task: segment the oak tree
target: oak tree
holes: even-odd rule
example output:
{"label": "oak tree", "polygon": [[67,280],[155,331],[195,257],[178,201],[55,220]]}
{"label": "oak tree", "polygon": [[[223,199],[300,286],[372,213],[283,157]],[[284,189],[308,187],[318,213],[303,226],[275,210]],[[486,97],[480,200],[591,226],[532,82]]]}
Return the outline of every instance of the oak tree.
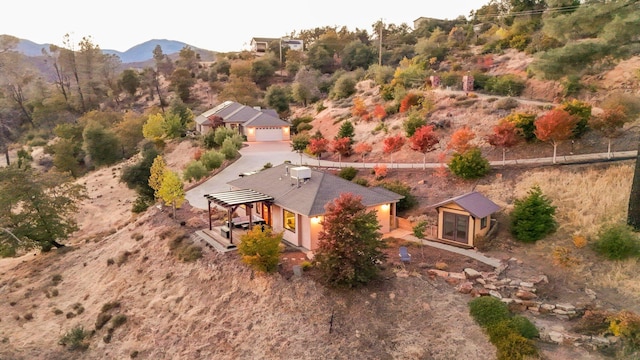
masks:
{"label": "oak tree", "polygon": [[426,169],[426,156],[428,152],[435,150],[435,146],[439,143],[439,139],[437,135],[434,130],[434,125],[426,125],[417,129],[413,135],[409,138],[410,144],[411,149],[418,152],[423,153],[423,169]]}
{"label": "oak tree", "polygon": [[342,156],[349,156],[352,150],[351,143],[351,139],[348,137],[340,137],[342,138],[337,138],[330,142],[330,148],[331,151],[338,154],[339,160],[339,167],[341,167],[341,160]]}
{"label": "oak tree", "polygon": [[556,161],[557,147],[559,143],[570,138],[573,134],[573,130],[578,120],[577,118],[566,111],[562,109],[556,108],[546,113],[535,121],[535,134],[538,139],[545,142],[550,142],[553,147],[553,162],[555,165]]}
{"label": "oak tree", "polygon": [[309,152],[318,158],[318,165],[320,165],[320,159],[323,153],[327,151],[328,151],[329,145],[329,140],[323,137],[319,137],[321,138],[311,138],[309,142],[308,148]]}
{"label": "oak tree", "polygon": [[368,143],[362,142],[360,142],[355,146],[354,151],[355,153],[360,155],[362,160],[363,165],[364,167],[365,161],[365,156],[370,153],[371,153],[372,149],[372,145]]}
{"label": "oak tree", "polygon": [[332,286],[340,286],[353,287],[365,284],[374,279],[379,274],[379,266],[386,258],[382,250],[384,245],[380,228],[375,211],[369,211],[362,203],[361,197],[348,193],[344,193],[325,206],[326,213],[322,222],[322,229],[319,234],[318,248],[314,258],[315,267],[320,271],[323,281]]}

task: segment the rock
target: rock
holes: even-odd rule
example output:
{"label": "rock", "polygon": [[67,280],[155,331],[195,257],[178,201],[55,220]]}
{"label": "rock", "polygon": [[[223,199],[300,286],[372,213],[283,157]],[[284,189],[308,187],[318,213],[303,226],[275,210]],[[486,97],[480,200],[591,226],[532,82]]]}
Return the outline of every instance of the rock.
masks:
{"label": "rock", "polygon": [[476,282],[483,285],[486,284],[486,280],[484,278],[480,277],[480,278],[475,279]]}
{"label": "rock", "polygon": [[390,300],[394,300],[396,296],[395,293],[390,293],[389,296]]}
{"label": "rock", "polygon": [[544,283],[546,284],[549,283],[548,277],[545,275],[540,275],[535,277],[530,281],[535,284]]}
{"label": "rock", "polygon": [[524,290],[521,289],[516,292],[515,296],[521,299],[526,300],[531,300],[537,298],[537,295],[531,292]]}
{"label": "rock", "polygon": [[506,304],[510,304],[514,303],[514,299],[512,298],[502,298],[501,301]]}
{"label": "rock", "polygon": [[449,277],[445,278],[445,280],[448,284],[452,285],[456,285],[460,283],[461,281],[460,279],[451,277]]}
{"label": "rock", "polygon": [[497,290],[497,287],[495,285],[491,284],[487,284],[483,285],[483,287],[489,290]]}
{"label": "rock", "polygon": [[541,312],[546,313],[552,312],[555,308],[555,305],[549,304],[542,304],[540,307]]}
{"label": "rock", "polygon": [[397,272],[396,275],[399,278],[408,278],[409,276],[409,274],[407,270],[401,270]]}
{"label": "rock", "polygon": [[465,280],[466,278],[465,273],[449,272],[449,277],[454,278],[460,280]]}
{"label": "rock", "polygon": [[489,295],[494,297],[498,299],[502,299],[502,296],[498,291],[494,290],[490,290],[489,293]]}
{"label": "rock", "polygon": [[482,276],[482,274],[476,270],[472,268],[465,268],[463,271],[467,279],[473,280],[478,278]]}
{"label": "rock", "polygon": [[595,300],[596,298],[596,292],[588,288],[585,288],[585,292],[589,297],[590,299]]}
{"label": "rock", "polygon": [[430,265],[426,263],[422,262],[417,265],[420,269],[426,269],[430,267]]}
{"label": "rock", "polygon": [[458,288],[458,292],[465,294],[470,294],[473,289],[473,283],[469,282],[463,282]]}
{"label": "rock", "polygon": [[433,275],[443,277],[448,277],[449,273],[446,271],[439,270],[435,269],[430,269],[426,272],[430,275]]}
{"label": "rock", "polygon": [[562,333],[555,331],[551,331],[548,333],[549,339],[549,340],[555,343],[560,344],[563,342],[564,337],[563,333]]}
{"label": "rock", "polygon": [[563,304],[556,304],[556,309],[557,309],[569,312],[574,311],[575,313],[575,306],[571,305],[573,304],[561,303]]}
{"label": "rock", "polygon": [[534,288],[534,284],[530,282],[520,282],[519,286],[526,288]]}
{"label": "rock", "polygon": [[431,308],[429,304],[430,303],[423,303],[423,310],[428,312],[429,310],[430,312]]}
{"label": "rock", "polygon": [[375,293],[371,293],[370,296],[372,299],[376,299],[377,297],[377,293],[373,292]]}

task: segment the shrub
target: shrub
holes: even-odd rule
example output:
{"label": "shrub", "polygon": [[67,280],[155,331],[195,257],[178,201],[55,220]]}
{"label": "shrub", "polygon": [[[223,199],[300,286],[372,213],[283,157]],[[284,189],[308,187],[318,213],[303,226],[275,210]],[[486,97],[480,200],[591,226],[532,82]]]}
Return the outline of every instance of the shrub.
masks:
{"label": "shrub", "polygon": [[519,77],[511,74],[502,75],[487,79],[485,85],[485,89],[488,93],[505,96],[520,96],[525,87],[525,81]]}
{"label": "shrub", "polygon": [[89,345],[86,339],[89,335],[89,332],[85,331],[81,325],[77,325],[77,326],[68,331],[59,341],[59,344],[65,346],[69,351],[79,350],[83,351],[87,349]]}
{"label": "shrub", "polygon": [[480,178],[486,175],[490,170],[490,163],[483,157],[479,148],[473,148],[463,153],[454,153],[454,154],[448,165],[451,172],[458,177],[467,180]]}
{"label": "shrub", "polygon": [[218,151],[214,150],[209,150],[201,156],[200,161],[204,166],[207,170],[211,170],[219,168],[222,164],[225,159],[225,155]]}
{"label": "shrub", "polygon": [[516,239],[525,242],[534,242],[541,239],[555,230],[557,225],[555,218],[555,213],[556,207],[551,204],[551,200],[542,194],[541,189],[536,185],[529,190],[528,196],[522,199],[516,199],[514,203],[514,208],[510,215],[511,232]]}
{"label": "shrub", "polygon": [[266,228],[264,232],[259,226],[255,226],[252,230],[242,236],[240,244],[238,246],[238,251],[242,257],[242,261],[255,269],[259,271],[270,273],[276,271],[278,266],[281,249],[282,233],[274,234],[270,228]]}
{"label": "shrub", "polygon": [[183,176],[186,181],[193,181],[193,180],[197,181],[205,177],[208,173],[207,169],[201,161],[194,160],[187,164],[183,173]]}
{"label": "shrub", "polygon": [[369,183],[367,179],[365,178],[356,178],[352,180],[355,183],[362,186],[369,187]]}
{"label": "shrub", "polygon": [[624,340],[629,342],[629,345],[633,348],[638,348],[640,345],[640,317],[639,315],[627,310],[623,310],[610,318],[609,330],[616,336],[621,336]]}
{"label": "shrub", "polygon": [[353,180],[357,174],[358,170],[353,167],[349,166],[349,167],[342,168],[338,174],[338,176],[349,181]]}
{"label": "shrub", "polygon": [[519,315],[514,315],[508,322],[516,329],[519,334],[528,339],[531,339],[539,337],[539,331],[531,321],[527,318],[523,316]]}
{"label": "shrub", "polygon": [[408,185],[398,180],[395,180],[390,182],[388,181],[382,182],[378,185],[405,197],[396,204],[396,208],[399,212],[408,210],[416,206],[418,202],[415,196],[411,194],[411,187]]}
{"label": "shrub", "polygon": [[552,254],[554,263],[561,266],[568,267],[579,264],[579,260],[576,257],[572,256],[572,251],[568,247],[557,246],[553,248]]}
{"label": "shrub", "polygon": [[508,306],[498,299],[491,296],[483,296],[472,299],[469,303],[470,314],[479,325],[486,328],[492,325],[495,325],[502,321],[508,320],[510,317]]}
{"label": "shrub", "polygon": [[497,349],[497,360],[524,360],[529,356],[533,356],[537,354],[537,349],[532,341],[514,332],[510,332],[504,337],[496,340],[494,343]]}
{"label": "shrub", "polygon": [[635,235],[629,226],[620,224],[615,224],[613,225],[606,225],[601,228],[597,236],[597,240],[593,244],[593,249],[601,255],[611,260],[620,260],[640,255],[640,242]]}
{"label": "shrub", "polygon": [[124,324],[127,320],[127,316],[123,314],[118,314],[111,319],[111,323],[113,328],[116,328]]}
{"label": "shrub", "polygon": [[52,284],[55,286],[62,282],[62,275],[60,274],[56,274],[52,276]]}
{"label": "shrub", "polygon": [[387,166],[384,164],[377,164],[373,166],[373,171],[375,175],[375,179],[378,180],[382,179],[387,176]]}
{"label": "shrub", "polygon": [[112,315],[108,313],[104,312],[100,312],[102,313],[99,313],[96,319],[95,326],[96,330],[99,330],[103,328],[109,321],[112,317]]}
{"label": "shrub", "polygon": [[184,262],[192,262],[202,258],[203,252],[202,254],[202,249],[200,246],[192,245],[188,245],[181,247],[177,254],[178,259]]}

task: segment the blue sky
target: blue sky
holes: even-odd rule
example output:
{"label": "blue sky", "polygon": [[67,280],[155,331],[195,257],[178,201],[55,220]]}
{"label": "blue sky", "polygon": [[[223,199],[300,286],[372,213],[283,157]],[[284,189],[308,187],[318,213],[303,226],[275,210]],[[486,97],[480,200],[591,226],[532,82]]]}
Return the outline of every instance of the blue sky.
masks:
{"label": "blue sky", "polygon": [[85,36],[91,36],[93,43],[104,49],[124,51],[142,42],[153,39],[164,39],[181,41],[200,48],[221,52],[246,50],[252,37],[276,37],[285,36],[292,32],[326,26],[347,26],[348,30],[363,29],[371,33],[373,24],[378,20],[399,25],[403,23],[412,26],[414,20],[421,16],[445,19],[453,19],[461,15],[468,16],[471,10],[477,10],[490,0],[467,0],[425,1],[410,3],[397,3],[389,1],[379,5],[371,1],[338,1],[334,0],[314,1],[262,1],[248,0],[244,1],[208,2],[188,0],[166,2],[162,1],[118,0],[95,2],[75,0],[17,0],[2,5],[0,16],[0,34],[6,34],[40,43],[49,43],[61,45],[64,35],[68,33],[76,44]]}

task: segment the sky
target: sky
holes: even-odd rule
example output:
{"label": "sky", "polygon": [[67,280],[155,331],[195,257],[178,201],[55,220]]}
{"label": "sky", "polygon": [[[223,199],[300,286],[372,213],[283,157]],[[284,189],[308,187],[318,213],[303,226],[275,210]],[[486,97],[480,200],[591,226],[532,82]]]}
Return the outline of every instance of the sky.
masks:
{"label": "sky", "polygon": [[252,37],[263,37],[276,38],[289,35],[293,32],[328,26],[345,26],[351,31],[362,29],[372,33],[372,25],[381,19],[385,24],[400,25],[404,22],[413,29],[413,21],[420,17],[454,19],[461,15],[466,16],[489,2],[489,0],[449,0],[439,1],[429,0],[407,3],[397,3],[393,1],[330,0],[310,1],[276,0],[270,1],[252,0],[206,1],[184,0],[167,2],[162,0],[116,0],[95,2],[83,0],[17,0],[4,3],[0,12],[0,34],[10,35],[37,43],[61,45],[66,33],[75,45],[84,37],[91,37],[93,43],[101,48],[124,52],[134,46],[152,39],[162,39],[180,41],[195,47],[218,52],[230,52],[248,49]]}

